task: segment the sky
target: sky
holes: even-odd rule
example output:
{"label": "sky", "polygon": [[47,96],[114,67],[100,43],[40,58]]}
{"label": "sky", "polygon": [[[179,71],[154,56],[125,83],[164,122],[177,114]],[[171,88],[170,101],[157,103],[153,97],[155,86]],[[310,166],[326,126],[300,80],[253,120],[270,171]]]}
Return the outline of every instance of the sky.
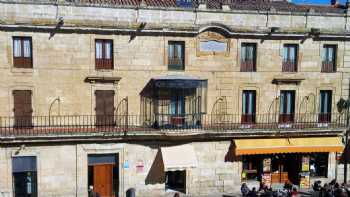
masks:
{"label": "sky", "polygon": [[[327,5],[327,4],[329,5],[331,0],[292,0],[293,3],[302,4],[314,4]],[[345,4],[346,0],[340,0],[341,4]]]}

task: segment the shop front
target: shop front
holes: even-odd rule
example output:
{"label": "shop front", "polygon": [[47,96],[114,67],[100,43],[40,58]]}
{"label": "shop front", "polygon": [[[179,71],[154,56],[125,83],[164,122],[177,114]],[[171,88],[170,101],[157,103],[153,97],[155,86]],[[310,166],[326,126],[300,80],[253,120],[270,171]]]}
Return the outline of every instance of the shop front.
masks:
{"label": "shop front", "polygon": [[280,187],[287,183],[300,186],[302,188],[309,188],[310,184],[310,178],[327,178],[329,174],[331,160],[335,160],[331,155],[336,152],[342,152],[344,148],[340,138],[336,137],[312,137],[308,138],[284,138],[262,139],[244,139],[234,140],[235,146],[235,155],[242,157],[242,182],[260,182],[272,187]]}

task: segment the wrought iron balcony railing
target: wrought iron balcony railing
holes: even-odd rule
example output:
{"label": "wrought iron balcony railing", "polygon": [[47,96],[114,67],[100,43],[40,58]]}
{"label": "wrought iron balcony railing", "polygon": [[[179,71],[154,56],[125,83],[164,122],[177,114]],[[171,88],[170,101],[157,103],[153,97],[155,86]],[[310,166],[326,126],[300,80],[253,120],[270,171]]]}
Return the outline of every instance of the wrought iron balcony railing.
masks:
{"label": "wrought iron balcony railing", "polygon": [[255,60],[241,60],[241,64],[240,69],[241,72],[256,72],[256,69]]}
{"label": "wrought iron balcony railing", "polygon": [[283,61],[282,66],[282,72],[297,72],[297,65],[295,61],[293,60],[285,60],[287,61]]}
{"label": "wrought iron balcony railing", "polygon": [[323,61],[322,63],[321,72],[329,73],[336,72],[335,64],[334,61]]}
{"label": "wrought iron balcony railing", "polygon": [[168,68],[171,70],[184,70],[184,58],[168,58]]}
{"label": "wrought iron balcony railing", "polygon": [[345,128],[347,118],[346,114],[294,114],[292,118],[288,118],[288,121],[281,121],[281,117],[287,118],[279,114],[255,114],[250,117],[244,117],[240,114],[235,115],[229,114],[216,115],[202,114],[168,115],[163,114],[161,115],[155,115],[149,120],[145,116],[135,115],[101,116],[82,115],[76,116],[51,116],[15,117],[0,117],[0,137],[23,136],[54,135],[74,135],[96,133],[122,133],[133,132],[148,133],[154,131],[172,131],[172,130],[185,132],[194,129],[213,132],[226,132],[236,130],[281,130],[292,129],[296,130],[301,129],[309,130],[316,129],[320,130],[339,129]]}

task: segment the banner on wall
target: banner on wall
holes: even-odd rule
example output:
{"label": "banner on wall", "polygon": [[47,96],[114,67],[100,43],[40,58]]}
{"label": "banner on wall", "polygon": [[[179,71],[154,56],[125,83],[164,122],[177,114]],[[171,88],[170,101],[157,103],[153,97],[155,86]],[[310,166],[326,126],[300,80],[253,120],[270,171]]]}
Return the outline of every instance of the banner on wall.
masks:
{"label": "banner on wall", "polygon": [[310,160],[309,156],[303,156],[302,159],[302,171],[304,172],[308,172],[310,168],[309,164],[310,162]]}

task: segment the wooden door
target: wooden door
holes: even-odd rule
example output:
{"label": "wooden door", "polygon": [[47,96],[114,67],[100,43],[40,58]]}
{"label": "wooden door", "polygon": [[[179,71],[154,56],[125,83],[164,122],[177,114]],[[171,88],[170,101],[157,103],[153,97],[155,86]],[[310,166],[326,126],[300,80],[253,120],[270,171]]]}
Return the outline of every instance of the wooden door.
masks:
{"label": "wooden door", "polygon": [[93,166],[94,180],[93,179],[94,187],[94,191],[100,195],[100,197],[112,197],[114,196],[113,191],[113,164],[103,164],[101,165],[97,165]]}
{"label": "wooden door", "polygon": [[13,91],[14,105],[14,110],[13,108],[15,120],[14,125],[14,126],[19,128],[26,127],[31,127],[32,125],[32,100],[31,95],[32,95],[30,90],[15,90]]}
{"label": "wooden door", "polygon": [[114,91],[112,90],[98,90],[95,92],[96,98],[96,109],[95,107],[96,115],[96,126],[110,126],[114,125],[114,109],[115,111],[114,104]]}

